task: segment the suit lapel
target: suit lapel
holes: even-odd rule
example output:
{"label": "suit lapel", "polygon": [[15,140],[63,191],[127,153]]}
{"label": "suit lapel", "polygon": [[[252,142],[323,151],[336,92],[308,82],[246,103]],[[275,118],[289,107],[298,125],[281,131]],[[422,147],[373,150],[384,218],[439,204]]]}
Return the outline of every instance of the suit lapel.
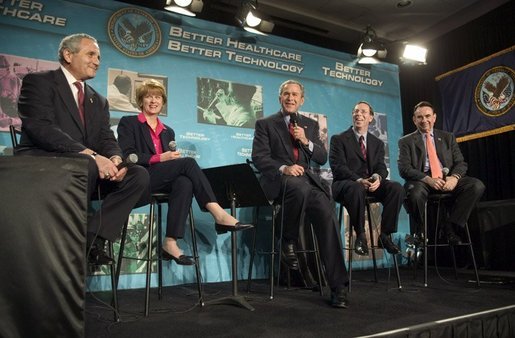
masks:
{"label": "suit lapel", "polygon": [[371,135],[373,134],[369,133],[367,135],[367,142],[366,146],[367,150],[367,161],[369,172],[372,172],[373,165],[371,164],[375,164],[376,159],[374,157],[375,153],[376,155],[376,150],[379,145],[379,143],[375,141],[377,140]]}
{"label": "suit lapel", "polygon": [[138,125],[140,130],[140,134],[142,135],[143,139],[151,153],[156,154],[156,152],[152,139],[150,135],[150,130],[149,132],[147,123],[142,123],[138,120],[135,121]]}
{"label": "suit lapel", "polygon": [[169,150],[168,146],[170,142],[172,139],[170,134],[166,128],[167,128],[168,127],[164,127],[165,129],[162,130],[159,136],[163,148],[163,152],[167,151]]}
{"label": "suit lapel", "polygon": [[73,119],[79,128],[84,135],[85,131],[84,126],[81,120],[80,115],[77,104],[75,100],[72,92],[69,85],[63,72],[60,69],[56,71],[56,81],[59,94],[64,102],[68,112],[70,112]]}
{"label": "suit lapel", "polygon": [[347,138],[347,144],[348,144],[352,145],[352,149],[356,154],[356,156],[360,158],[365,163],[365,159],[361,151],[361,147],[356,137],[352,128],[352,127],[348,129],[348,130],[344,135],[345,138]]}
{"label": "suit lapel", "polygon": [[284,121],[284,119],[281,113],[282,112],[279,112],[274,119],[273,124],[274,129],[276,129],[278,135],[285,150],[288,154],[293,163],[294,161],[293,146],[291,141],[291,137],[288,129]]}
{"label": "suit lapel", "polygon": [[440,134],[437,130],[433,129],[435,146],[438,158],[443,167],[445,167],[445,163],[443,163],[444,155],[442,151],[444,147],[442,138]]}
{"label": "suit lapel", "polygon": [[418,157],[418,164],[417,162],[418,168],[422,171],[424,171],[424,169],[426,154],[425,148],[424,139],[420,132],[416,131],[415,133],[414,131],[414,143],[417,153]]}
{"label": "suit lapel", "polygon": [[86,129],[87,129],[92,126],[90,122],[95,119],[93,119],[93,115],[95,111],[94,106],[96,99],[94,91],[84,82],[84,92],[85,96],[84,101],[84,114]]}

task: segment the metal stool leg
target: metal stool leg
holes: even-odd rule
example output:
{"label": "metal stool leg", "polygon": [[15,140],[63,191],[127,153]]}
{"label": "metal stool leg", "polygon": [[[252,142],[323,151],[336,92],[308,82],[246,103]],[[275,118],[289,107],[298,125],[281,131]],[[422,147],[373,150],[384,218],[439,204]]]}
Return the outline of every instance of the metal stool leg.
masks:
{"label": "metal stool leg", "polygon": [[377,265],[375,252],[375,248],[376,246],[374,242],[373,222],[372,217],[371,211],[371,207],[370,203],[366,200],[366,210],[368,219],[368,223],[370,238],[370,246],[372,254],[373,263],[374,275],[374,279],[376,283],[378,282],[377,273]]}
{"label": "metal stool leg", "polygon": [[158,208],[158,217],[156,229],[157,233],[157,242],[158,248],[156,249],[157,253],[158,261],[157,259],[158,267],[158,299],[161,300],[162,298],[162,270],[163,272],[162,263],[162,251],[158,249],[162,244],[162,206],[159,202],[157,206]]}
{"label": "metal stool leg", "polygon": [[151,279],[152,257],[152,249],[154,221],[156,200],[152,198],[150,205],[149,227],[147,243],[146,276],[145,302],[144,311],[144,315],[147,316],[149,315],[149,305],[150,289]]}
{"label": "metal stool leg", "polygon": [[310,224],[310,230],[312,239],[313,251],[313,252],[315,256],[315,262],[318,280],[320,292],[320,295],[323,296],[323,284],[321,272],[322,267],[321,269],[322,264],[321,263],[321,259],[318,246],[318,242],[317,242],[315,233],[312,224]]}
{"label": "metal stool leg", "polygon": [[403,289],[402,288],[401,282],[399,269],[397,259],[397,255],[393,254],[392,253],[392,257],[394,262],[394,266],[396,273],[397,282],[399,291]]}
{"label": "metal stool leg", "polygon": [[193,254],[195,262],[196,275],[198,292],[199,298],[199,303],[202,308],[204,305],[202,286],[202,279],[200,269],[200,265],[197,245],[196,238],[196,234],[193,215],[193,210],[190,206],[189,217],[189,221],[192,240]]}
{"label": "metal stool leg", "polygon": [[[277,287],[279,287],[280,277],[282,262],[281,256],[280,256],[282,252],[282,237],[284,225],[284,216],[282,212],[283,211],[277,208],[281,208],[280,206],[274,205],[275,210],[275,214],[278,215],[278,212],[281,212],[280,230],[279,233],[278,249],[279,257],[278,262],[279,260],[278,267],[277,278],[276,283]],[[288,284],[289,286],[290,282],[288,279]],[[288,277],[289,279],[289,275],[288,273]]]}
{"label": "metal stool leg", "polygon": [[428,256],[427,258],[428,239],[427,235],[428,231],[427,232],[428,226],[428,203],[426,200],[424,210],[424,233],[423,238],[424,244],[423,242],[424,254],[424,287],[428,286],[427,282],[428,268]]}
{"label": "metal stool leg", "polygon": [[257,229],[253,227],[252,232],[253,230],[252,240],[251,251],[249,263],[249,268],[247,276],[247,292],[249,293],[251,290],[252,277],[252,273],[256,248],[256,237]]}
{"label": "metal stool leg", "polygon": [[[275,257],[277,253],[276,248],[275,237],[276,219],[276,206],[272,204],[272,218],[271,235],[270,252],[260,252],[263,254],[270,254],[269,279],[269,298],[271,301],[274,297],[274,281]],[[247,283],[247,292],[251,292],[252,275],[252,271],[254,262],[254,258],[257,251],[256,248],[256,242],[257,232],[258,226],[253,229],[252,247],[250,259]],[[258,223],[259,213],[260,207],[256,206],[256,213],[255,221],[254,225]]]}
{"label": "metal stool leg", "polygon": [[[272,300],[274,297],[274,279],[275,259],[275,255],[279,253],[276,250],[275,234],[276,230],[276,213],[275,206],[272,206],[273,210],[272,214],[271,247],[270,259],[269,278],[269,284],[270,282],[269,291],[269,298]],[[279,257],[279,266],[280,264],[280,255]]]}
{"label": "metal stool leg", "polygon": [[[117,267],[116,266],[115,268],[114,263],[109,266],[110,272],[111,285],[112,293],[112,305],[114,309],[114,321],[117,322],[119,321],[118,305],[117,286],[117,280],[116,275],[117,271]],[[108,248],[108,253],[110,257],[114,257],[113,254],[114,250],[113,249],[113,242],[109,241]]]}
{"label": "metal stool leg", "polygon": [[478,288],[480,286],[480,282],[479,277],[477,266],[473,249],[471,238],[468,226],[468,223],[466,223],[465,226],[466,233],[468,240],[468,245],[473,264],[476,280],[476,284]]}
{"label": "metal stool leg", "polygon": [[[116,312],[115,317],[115,321],[120,321],[119,314],[117,292],[121,270],[122,263],[123,259],[123,256],[127,234],[128,226],[128,221],[126,221],[122,229],[122,233],[121,235],[119,251],[116,264],[114,283],[114,287],[116,291],[116,300],[113,294],[113,305]],[[110,250],[110,255],[114,254]],[[110,256],[113,257],[115,256]]]}
{"label": "metal stool leg", "polygon": [[[351,227],[349,227],[348,246],[343,250],[348,250],[348,256],[349,254],[348,263],[348,290],[349,294],[351,292],[352,276],[352,269],[353,251],[353,247],[352,243],[353,237],[353,231]],[[342,203],[338,203],[340,204],[338,221],[341,228],[342,226],[343,228],[343,215],[344,207]]]}

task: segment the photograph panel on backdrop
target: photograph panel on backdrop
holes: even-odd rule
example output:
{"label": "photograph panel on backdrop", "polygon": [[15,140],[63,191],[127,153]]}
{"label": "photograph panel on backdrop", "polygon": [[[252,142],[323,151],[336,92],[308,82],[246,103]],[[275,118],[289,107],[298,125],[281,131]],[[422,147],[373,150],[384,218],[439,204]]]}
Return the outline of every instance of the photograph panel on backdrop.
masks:
{"label": "photograph panel on backdrop", "polygon": [[[135,91],[139,84],[148,79],[154,79],[162,83],[167,88],[168,80],[166,76],[160,75],[146,74],[135,71],[124,69],[109,68],[108,73],[107,100],[108,98],[110,111],[118,111],[132,113],[139,113],[140,109],[137,104]],[[166,104],[161,113],[162,116],[167,116]]]}
{"label": "photograph panel on backdrop", "polygon": [[245,128],[254,128],[255,121],[263,116],[263,109],[262,86],[243,84],[229,81],[206,78],[197,78],[197,119],[198,123],[221,125]]}
{"label": "photograph panel on backdrop", "polygon": [[9,125],[13,125],[17,128],[21,128],[21,121],[18,115],[17,103],[20,92],[22,80],[24,76],[30,73],[59,68],[59,63],[57,62],[23,57],[14,55],[4,54],[0,54],[0,131],[8,132]]}

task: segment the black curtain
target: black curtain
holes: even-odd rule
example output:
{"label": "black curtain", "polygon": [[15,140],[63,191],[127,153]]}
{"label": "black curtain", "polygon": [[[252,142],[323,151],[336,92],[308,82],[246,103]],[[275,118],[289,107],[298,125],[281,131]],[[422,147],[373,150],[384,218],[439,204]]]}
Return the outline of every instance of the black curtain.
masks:
{"label": "black curtain", "polygon": [[2,189],[0,196],[0,258],[0,270],[2,274],[0,281],[0,337],[84,337],[85,273],[85,242],[87,211],[87,159],[78,159],[22,156],[24,157],[1,156],[0,161],[0,185]]}
{"label": "black curtain", "polygon": [[468,175],[480,178],[487,187],[482,199],[486,201],[511,199],[515,197],[515,131],[504,133],[460,143],[460,147],[469,166]]}
{"label": "black curtain", "polygon": [[[515,43],[515,34],[513,28],[513,19],[515,15],[515,1],[510,1],[505,4],[463,26],[427,43],[428,51],[427,66],[415,66],[401,65],[399,71],[402,101],[404,134],[408,133],[416,129],[412,121],[413,107],[422,100],[430,101],[435,105],[437,113],[436,127],[441,128],[443,120],[439,107],[437,87],[435,77],[483,58],[510,47]],[[513,178],[515,159],[515,143],[514,139],[515,131],[500,134],[461,143],[460,147],[469,165],[468,174],[482,180],[487,188],[482,200],[498,200],[515,198],[515,182]]]}

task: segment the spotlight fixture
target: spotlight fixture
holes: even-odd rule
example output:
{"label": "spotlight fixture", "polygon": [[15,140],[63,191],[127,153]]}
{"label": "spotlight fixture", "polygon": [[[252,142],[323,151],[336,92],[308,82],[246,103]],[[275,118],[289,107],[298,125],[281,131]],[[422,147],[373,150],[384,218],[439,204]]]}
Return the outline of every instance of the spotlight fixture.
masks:
{"label": "spotlight fixture", "polygon": [[257,34],[265,35],[273,30],[274,23],[265,19],[263,15],[257,9],[257,1],[252,1],[244,1],[236,16],[236,20],[241,27],[247,31]]}
{"label": "spotlight fixture", "polygon": [[360,58],[357,63],[364,64],[370,64],[379,62],[376,58],[385,58],[387,54],[387,51],[384,45],[377,40],[377,36],[374,30],[373,30],[369,24],[366,29],[362,38],[362,42],[359,47],[357,53],[358,58]]}
{"label": "spotlight fixture", "polygon": [[196,17],[196,13],[201,13],[203,6],[203,0],[166,0],[166,5],[164,8],[165,10],[184,15]]}
{"label": "spotlight fixture", "polygon": [[405,63],[411,63],[425,65],[426,61],[427,49],[423,47],[415,45],[407,44],[405,47],[401,60]]}

